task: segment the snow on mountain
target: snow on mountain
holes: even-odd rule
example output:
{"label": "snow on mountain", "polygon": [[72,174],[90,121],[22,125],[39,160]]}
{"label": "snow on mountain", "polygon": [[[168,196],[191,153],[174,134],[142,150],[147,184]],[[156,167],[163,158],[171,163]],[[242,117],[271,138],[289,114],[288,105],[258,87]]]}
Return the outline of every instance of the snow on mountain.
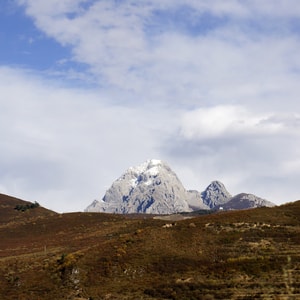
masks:
{"label": "snow on mountain", "polygon": [[187,201],[190,197],[175,173],[170,168],[166,163],[160,160],[151,159],[136,167],[129,168],[121,177],[116,180],[108,190],[101,201],[94,201],[91,205],[87,207],[86,211],[91,212],[126,213],[141,213],[164,214],[170,214],[180,212],[192,211]]}
{"label": "snow on mountain", "polygon": [[193,211],[203,209],[244,209],[263,206],[274,206],[274,204],[268,201],[251,194],[239,194],[233,197],[226,189],[223,183],[219,181],[214,181],[202,192],[194,190],[190,191],[186,191],[177,176],[165,162],[155,159],[151,159],[135,167],[130,167],[123,175],[113,182],[111,186],[106,192],[101,201],[95,200],[86,208],[85,212],[96,212],[119,213],[123,214],[134,213],[169,214]]}

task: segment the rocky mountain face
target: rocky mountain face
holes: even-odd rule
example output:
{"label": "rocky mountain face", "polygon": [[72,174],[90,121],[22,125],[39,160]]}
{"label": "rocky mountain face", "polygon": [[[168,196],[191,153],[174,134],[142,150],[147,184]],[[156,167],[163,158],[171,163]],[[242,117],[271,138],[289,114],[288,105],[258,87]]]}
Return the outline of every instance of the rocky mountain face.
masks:
{"label": "rocky mountain face", "polygon": [[226,203],[232,198],[231,194],[227,191],[223,183],[222,183],[218,181],[214,181],[201,193],[201,197],[203,201],[203,203],[207,205],[211,209],[222,205]]}
{"label": "rocky mountain face", "polygon": [[245,193],[241,193],[231,198],[228,202],[221,204],[223,205],[218,205],[215,207],[219,208],[221,207],[226,210],[232,209],[236,209],[236,210],[252,208],[265,206],[266,207],[271,207],[276,206],[271,202],[256,196],[252,194]]}
{"label": "rocky mountain face", "polygon": [[127,214],[132,213],[167,214],[172,214],[182,212],[189,212],[201,209],[243,209],[262,206],[274,206],[274,204],[251,194],[242,194],[232,197],[223,184],[218,181],[214,181],[202,192],[191,190],[187,191],[183,186],[177,176],[166,163],[160,160],[151,159],[138,166],[130,168],[119,178],[114,182],[100,201],[96,200],[86,208],[85,212],[101,212]]}
{"label": "rocky mountain face", "polygon": [[108,190],[101,201],[94,201],[85,211],[90,212],[129,213],[140,213],[167,214],[188,211],[192,211],[187,201],[188,197],[187,192],[180,181],[177,176],[170,168],[167,164],[159,160],[149,160],[139,166],[129,168],[120,178],[116,180]]}

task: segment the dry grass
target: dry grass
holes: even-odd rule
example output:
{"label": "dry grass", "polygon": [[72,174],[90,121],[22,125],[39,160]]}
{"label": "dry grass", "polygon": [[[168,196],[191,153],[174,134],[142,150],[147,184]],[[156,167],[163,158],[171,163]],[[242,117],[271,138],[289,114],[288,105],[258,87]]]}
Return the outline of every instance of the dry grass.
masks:
{"label": "dry grass", "polygon": [[192,219],[162,220],[140,215],[125,216],[90,213],[77,213],[58,215],[37,207],[40,211],[12,212],[16,202],[2,196],[0,204],[0,217],[4,209],[12,215],[0,227],[0,294],[2,300],[11,299],[141,299],[300,299],[300,202],[274,208],[263,208],[245,211],[225,212],[204,216],[196,216]]}

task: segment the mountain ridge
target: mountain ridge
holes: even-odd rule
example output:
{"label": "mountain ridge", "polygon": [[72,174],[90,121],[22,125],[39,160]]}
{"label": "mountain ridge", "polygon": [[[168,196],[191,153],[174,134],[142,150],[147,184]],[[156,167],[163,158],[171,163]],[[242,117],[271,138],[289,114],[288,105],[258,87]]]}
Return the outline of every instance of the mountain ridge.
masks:
{"label": "mountain ridge", "polygon": [[195,190],[186,190],[176,174],[167,163],[157,159],[150,159],[135,167],[128,168],[119,178],[114,181],[101,200],[94,200],[85,210],[85,212],[101,212],[127,214],[132,213],[167,214],[171,214],[183,212],[191,212],[197,210],[204,209],[208,210],[215,209],[224,209],[228,210],[242,207],[238,209],[244,209],[263,206],[276,206],[271,202],[249,193],[244,193],[239,205],[236,196],[232,196],[226,189],[223,183],[216,180],[211,182],[206,189],[202,192]]}

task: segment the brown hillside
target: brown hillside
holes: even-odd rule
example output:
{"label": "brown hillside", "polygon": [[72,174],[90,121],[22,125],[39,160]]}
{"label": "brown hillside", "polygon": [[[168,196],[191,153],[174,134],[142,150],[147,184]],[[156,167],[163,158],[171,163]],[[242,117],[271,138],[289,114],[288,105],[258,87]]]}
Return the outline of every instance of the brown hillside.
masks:
{"label": "brown hillside", "polygon": [[[15,222],[29,220],[32,218],[35,218],[39,216],[50,216],[56,214],[55,212],[49,210],[42,207],[34,207],[35,203],[29,201],[25,201],[17,198],[2,194],[0,194],[0,226],[6,225],[11,222]],[[32,205],[35,209],[26,209],[31,207]],[[20,210],[15,209],[20,207]],[[21,210],[23,207],[23,211]]]}
{"label": "brown hillside", "polygon": [[173,221],[160,220],[147,216],[126,216],[94,213],[50,214],[0,227],[0,291],[1,299],[129,299],[300,299],[300,201],[282,206],[273,208],[261,208],[243,211],[224,212],[212,215],[197,216],[192,219]]}

